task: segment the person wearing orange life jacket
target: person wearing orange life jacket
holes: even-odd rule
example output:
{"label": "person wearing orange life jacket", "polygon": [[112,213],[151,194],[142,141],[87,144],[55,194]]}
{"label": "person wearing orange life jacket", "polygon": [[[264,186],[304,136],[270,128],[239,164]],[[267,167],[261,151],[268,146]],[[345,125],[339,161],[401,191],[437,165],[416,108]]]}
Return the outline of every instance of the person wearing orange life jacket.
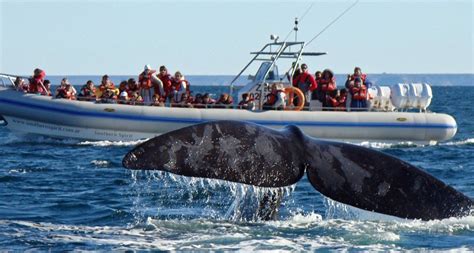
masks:
{"label": "person wearing orange life jacket", "polygon": [[151,105],[153,102],[153,95],[155,94],[154,87],[152,81],[152,75],[157,72],[156,71],[152,69],[150,65],[144,65],[144,70],[139,76],[138,84],[140,89],[140,95],[143,99],[144,104],[147,105]]}
{"label": "person wearing orange life jacket", "polygon": [[174,103],[180,103],[182,99],[182,95],[185,93],[189,94],[190,92],[189,87],[189,83],[184,77],[180,71],[177,71],[174,76],[172,80],[172,99]]}
{"label": "person wearing orange life jacket", "polygon": [[267,95],[266,100],[266,101],[263,106],[265,108],[263,109],[284,110],[286,107],[286,96],[283,85],[274,83],[271,87],[271,93]]}
{"label": "person wearing orange life jacket", "polygon": [[107,91],[116,89],[114,84],[110,79],[108,75],[103,75],[102,78],[101,83],[96,91],[95,95],[97,98],[101,98],[105,92],[106,94],[107,92]]}
{"label": "person wearing orange life jacket", "polygon": [[43,93],[45,88],[43,83],[46,76],[45,71],[44,71],[40,69],[36,68],[34,71],[33,75],[30,79],[30,84],[28,88],[28,92],[31,93]]}
{"label": "person wearing orange life jacket", "polygon": [[362,111],[366,110],[367,106],[367,90],[365,86],[362,82],[362,78],[357,78],[354,80],[354,84],[350,91],[350,92],[352,96],[351,105],[351,109],[355,109],[357,111]]}
{"label": "person wearing orange life jacket", "polygon": [[164,91],[165,94],[161,94],[162,97],[169,98],[171,99],[172,89],[172,79],[168,72],[167,68],[164,66],[160,66],[159,73],[157,76],[161,81],[163,83],[163,87]]}
{"label": "person wearing orange life jacket", "polygon": [[349,75],[347,76],[346,87],[347,88],[349,89],[351,85],[352,85],[356,78],[360,78],[362,80],[362,84],[366,85],[365,84],[367,77],[367,75],[362,73],[362,72],[360,67],[355,67],[354,69],[354,73],[351,75]]}
{"label": "person wearing orange life jacket", "polygon": [[336,90],[336,80],[334,76],[334,73],[329,69],[325,69],[322,74],[322,76],[319,82],[320,95],[322,99],[323,108],[326,107],[330,107],[326,99],[326,96],[335,90]]}
{"label": "person wearing orange life jacket", "polygon": [[[301,73],[294,78],[296,79],[293,79],[293,86],[298,88],[302,91],[305,96],[306,101],[305,104],[309,104],[309,100],[310,101],[312,96],[312,92],[316,90],[318,85],[315,80],[313,76],[309,73],[307,64],[302,64],[301,67]],[[299,103],[298,102],[296,98],[295,100],[295,104]]]}

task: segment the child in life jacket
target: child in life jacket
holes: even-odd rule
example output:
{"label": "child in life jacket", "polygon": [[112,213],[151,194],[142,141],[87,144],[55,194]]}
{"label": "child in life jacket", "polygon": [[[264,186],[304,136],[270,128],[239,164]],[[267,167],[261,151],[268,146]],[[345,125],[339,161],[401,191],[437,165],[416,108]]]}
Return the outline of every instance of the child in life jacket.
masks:
{"label": "child in life jacket", "polygon": [[351,101],[351,110],[354,109],[357,111],[361,111],[366,110],[367,106],[367,90],[365,86],[362,82],[362,78],[356,78],[354,81],[354,85],[351,89],[352,100]]}
{"label": "child in life jacket", "polygon": [[143,105],[143,100],[139,94],[137,93],[139,92],[133,92],[131,97],[130,95],[129,104],[132,105]]}

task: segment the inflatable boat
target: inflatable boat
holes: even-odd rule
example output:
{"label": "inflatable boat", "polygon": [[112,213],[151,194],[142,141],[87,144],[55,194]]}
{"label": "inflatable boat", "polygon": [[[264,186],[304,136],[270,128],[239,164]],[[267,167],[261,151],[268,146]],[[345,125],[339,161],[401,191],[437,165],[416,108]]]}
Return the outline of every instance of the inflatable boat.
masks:
{"label": "inflatable boat", "polygon": [[[288,110],[265,110],[263,106],[266,95],[270,92],[269,87],[276,83],[285,87],[291,87],[291,77],[302,56],[317,56],[325,53],[304,52],[304,42],[279,42],[275,41],[264,46],[242,70],[233,81],[231,87],[250,65],[257,61],[263,61],[255,75],[248,77],[252,80],[239,91],[239,96],[244,93],[256,95],[256,110],[239,109],[235,106],[228,108],[191,108],[142,106],[61,99],[18,91],[14,84],[14,76],[5,74],[1,75],[3,84],[0,88],[0,113],[7,128],[14,132],[44,135],[54,137],[93,140],[128,141],[145,139],[193,124],[217,120],[235,120],[252,122],[277,129],[290,125],[297,125],[307,134],[316,138],[354,142],[372,141],[377,142],[401,142],[432,143],[451,139],[457,131],[457,124],[453,117],[445,114],[429,112],[427,108],[431,100],[431,91],[426,84],[398,84],[391,87],[371,87],[373,96],[366,111],[326,111],[312,105],[317,101],[309,101],[310,107],[299,111],[290,104]],[[282,58],[294,59],[289,71],[283,75],[279,75],[276,61]]]}

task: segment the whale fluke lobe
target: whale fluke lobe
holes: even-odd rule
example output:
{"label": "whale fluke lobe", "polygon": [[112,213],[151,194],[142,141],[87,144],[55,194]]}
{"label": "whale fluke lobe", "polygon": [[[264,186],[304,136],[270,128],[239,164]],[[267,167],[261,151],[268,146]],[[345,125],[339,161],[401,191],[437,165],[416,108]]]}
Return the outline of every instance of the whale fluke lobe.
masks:
{"label": "whale fluke lobe", "polygon": [[235,121],[216,121],[186,127],[154,138],[137,146],[124,157],[123,166],[130,169],[148,169],[165,171],[184,176],[218,179],[264,187],[281,187],[293,184],[300,180],[306,169],[309,180],[313,187],[324,195],[336,201],[366,210],[404,218],[430,220],[467,215],[474,203],[471,199],[420,169],[399,159],[375,150],[349,144],[317,140],[304,135],[296,126],[289,126],[279,131],[250,123]]}
{"label": "whale fluke lobe", "polygon": [[428,220],[462,216],[468,215],[473,203],[471,199],[422,170],[397,158],[378,151],[354,145],[343,143],[329,142],[317,140],[307,140],[308,149],[314,151],[307,157],[311,165],[307,169],[308,178],[313,187],[326,196],[336,201],[366,210],[373,211],[403,218]]}
{"label": "whale fluke lobe", "polygon": [[304,174],[303,154],[299,150],[302,142],[294,140],[303,136],[297,128],[290,127],[282,131],[278,131],[256,125],[232,121],[219,121],[190,126],[156,137],[139,145],[126,155],[123,161],[124,167],[131,169],[148,169],[165,171],[184,176],[219,179],[263,187],[281,187],[295,184]]}

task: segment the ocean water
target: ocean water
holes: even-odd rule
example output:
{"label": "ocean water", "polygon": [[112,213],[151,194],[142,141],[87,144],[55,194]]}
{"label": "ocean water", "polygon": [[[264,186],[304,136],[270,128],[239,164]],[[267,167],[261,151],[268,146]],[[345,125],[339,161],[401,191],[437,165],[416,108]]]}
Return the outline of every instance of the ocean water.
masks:
{"label": "ocean water", "polygon": [[[268,189],[263,189],[215,180],[193,179],[157,172],[128,171],[121,166],[122,157],[139,142],[82,141],[33,136],[18,136],[4,128],[0,128],[0,236],[0,250],[66,251],[73,250],[171,250],[204,251],[210,250],[281,251],[348,250],[352,251],[431,250],[474,251],[474,216],[431,221],[404,220],[359,210],[327,199],[317,192],[305,178],[293,186],[284,188],[285,195],[278,220],[265,222],[253,219],[255,201]],[[430,146],[422,146],[406,143],[397,145],[365,142],[361,144],[396,156],[420,167],[469,196],[474,198],[474,111],[471,99],[474,95],[474,87],[433,86],[434,98],[430,110],[451,114],[456,118],[459,127],[458,134],[450,141]],[[209,92],[216,95],[229,90],[226,86],[194,86],[195,92]]]}

